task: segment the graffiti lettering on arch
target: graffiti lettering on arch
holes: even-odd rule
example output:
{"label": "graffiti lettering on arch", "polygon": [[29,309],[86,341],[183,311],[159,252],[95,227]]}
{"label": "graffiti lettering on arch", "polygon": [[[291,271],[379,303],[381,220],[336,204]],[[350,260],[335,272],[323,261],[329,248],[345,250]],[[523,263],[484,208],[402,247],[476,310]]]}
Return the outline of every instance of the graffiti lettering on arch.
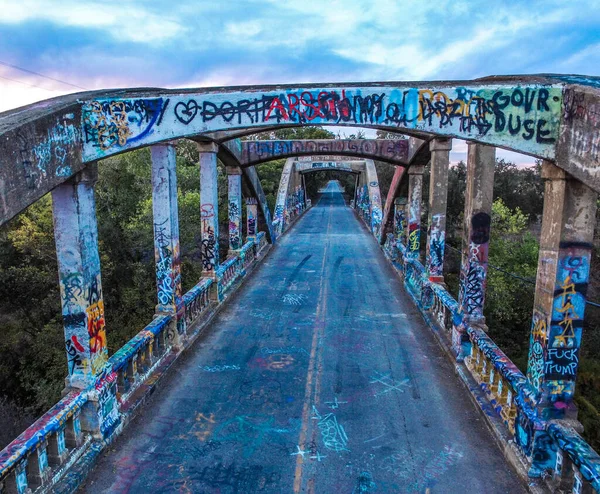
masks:
{"label": "graffiti lettering on arch", "polygon": [[402,129],[414,129],[444,135],[452,135],[467,139],[471,138],[548,158],[554,158],[554,145],[558,137],[562,99],[562,86],[530,85],[509,87],[496,85],[443,87],[358,87],[315,89],[292,88],[285,91],[254,91],[213,94],[192,94],[136,99],[102,99],[86,102],[82,109],[82,124],[84,139],[84,160],[90,161],[122,150],[182,136],[227,129],[282,124],[323,124],[376,125]]}

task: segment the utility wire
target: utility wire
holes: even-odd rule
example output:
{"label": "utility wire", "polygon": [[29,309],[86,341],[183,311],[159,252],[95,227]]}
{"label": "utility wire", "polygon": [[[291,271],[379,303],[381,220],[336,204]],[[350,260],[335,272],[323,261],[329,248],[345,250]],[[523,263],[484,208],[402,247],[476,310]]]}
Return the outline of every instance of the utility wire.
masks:
{"label": "utility wire", "polygon": [[65,81],[60,79],[55,78],[27,69],[14,65],[8,63],[0,60],[0,65],[2,65],[15,69],[28,73],[41,77],[66,85],[79,89],[88,90],[88,89]]}
{"label": "utility wire", "polygon": [[[535,281],[528,279],[507,271],[503,269],[488,262],[487,265],[491,268],[504,274],[520,281],[527,284],[534,286],[536,285]],[[586,304],[596,307],[600,308],[600,304],[586,299]],[[446,246],[457,253],[462,254],[461,250],[458,249],[446,243]]]}
{"label": "utility wire", "polygon": [[19,83],[30,87],[35,88],[43,89],[43,90],[51,92],[51,90],[46,88],[28,83],[15,79],[14,79],[0,75],[0,78],[10,81]]}

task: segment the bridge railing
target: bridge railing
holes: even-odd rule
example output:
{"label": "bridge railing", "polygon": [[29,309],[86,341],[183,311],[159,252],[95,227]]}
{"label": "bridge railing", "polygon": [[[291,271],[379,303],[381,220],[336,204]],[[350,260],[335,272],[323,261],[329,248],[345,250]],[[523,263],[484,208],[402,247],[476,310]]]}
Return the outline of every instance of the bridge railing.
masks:
{"label": "bridge railing", "polygon": [[190,327],[202,314],[210,305],[210,290],[214,281],[210,278],[204,278],[183,296],[185,306],[186,322],[187,327]]}
{"label": "bridge railing", "polygon": [[[481,328],[466,323],[459,309],[459,304],[443,285],[429,281],[423,266],[418,260],[407,255],[407,247],[390,233],[382,249],[404,280],[404,284],[428,323],[438,333],[447,349],[466,345],[461,341],[451,341],[454,326],[462,326],[468,336],[468,356],[464,359],[466,367],[484,393],[491,408],[504,425],[507,439],[510,444],[527,465],[532,466],[530,473],[536,470],[535,476],[542,477],[551,489],[580,494],[600,491],[600,455],[565,421],[543,419],[538,414],[536,393],[527,378],[507,356]],[[552,441],[555,457],[539,459],[536,453],[536,441]]]}
{"label": "bridge railing", "polygon": [[63,398],[53,407],[26,430],[0,453],[0,493],[25,493],[28,488],[34,490],[49,482],[53,472],[63,467],[68,463],[75,460],[91,440],[91,436],[82,434],[80,418],[82,408],[88,402],[88,393],[84,391],[70,393]]}
{"label": "bridge railing", "polygon": [[[50,491],[52,486],[62,478],[67,470],[88,451],[93,442],[100,444],[98,450],[122,430],[125,420],[130,420],[137,398],[136,391],[141,390],[152,380],[153,371],[167,358],[175,357],[181,349],[174,346],[178,317],[184,317],[188,329],[198,322],[214,304],[210,291],[217,288],[219,303],[239,278],[245,276],[248,271],[265,252],[269,245],[265,232],[259,232],[255,238],[247,241],[237,255],[230,256],[217,270],[217,279],[204,278],[183,296],[184,314],[159,314],[141,331],[110,357],[102,372],[88,389],[70,392],[0,453],[0,494],[11,493],[25,494],[37,491]],[[85,406],[94,401],[102,414],[102,420],[85,410]]]}

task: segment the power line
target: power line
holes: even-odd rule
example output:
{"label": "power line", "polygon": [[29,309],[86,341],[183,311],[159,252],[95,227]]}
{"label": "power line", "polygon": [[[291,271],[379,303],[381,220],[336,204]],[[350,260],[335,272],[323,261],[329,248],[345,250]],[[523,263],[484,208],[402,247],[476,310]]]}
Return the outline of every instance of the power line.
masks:
{"label": "power line", "polygon": [[25,72],[57,82],[79,89],[88,90],[88,89],[59,79],[55,78],[27,69],[1,61],[0,60],[0,64],[5,66]]}
{"label": "power line", "polygon": [[33,88],[37,88],[42,89],[47,91],[51,91],[51,90],[46,88],[28,83],[15,79],[14,79],[0,75],[0,78],[10,81],[19,83]]}
{"label": "power line", "polygon": [[[536,282],[530,279],[525,278],[505,270],[488,262],[487,266],[506,275],[524,283],[534,286],[536,285]],[[457,253],[462,255],[462,251],[458,249],[447,243],[446,242],[446,246]],[[600,304],[586,299],[586,304],[596,307],[600,308]],[[420,228],[424,231],[426,231],[426,228],[422,227]]]}

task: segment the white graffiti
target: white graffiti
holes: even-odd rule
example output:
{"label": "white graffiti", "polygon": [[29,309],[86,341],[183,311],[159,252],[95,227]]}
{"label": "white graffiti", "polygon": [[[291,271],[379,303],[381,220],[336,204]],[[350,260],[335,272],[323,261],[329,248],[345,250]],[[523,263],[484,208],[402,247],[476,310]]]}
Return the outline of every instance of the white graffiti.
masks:
{"label": "white graffiti", "polygon": [[287,305],[294,305],[298,306],[303,304],[303,302],[308,298],[303,294],[285,294],[282,299],[283,303]]}
{"label": "white graffiti", "polygon": [[379,383],[383,385],[384,389],[379,392],[374,394],[374,396],[377,396],[388,393],[392,391],[398,391],[403,394],[405,387],[409,386],[409,379],[407,378],[399,382],[393,380],[389,373],[388,374],[384,374],[377,372],[371,379],[370,384]]}
{"label": "white graffiti", "polygon": [[228,371],[235,370],[239,370],[241,369],[239,365],[233,364],[231,365],[226,365],[204,366],[200,366],[200,369],[206,372],[211,372],[211,373]]}

